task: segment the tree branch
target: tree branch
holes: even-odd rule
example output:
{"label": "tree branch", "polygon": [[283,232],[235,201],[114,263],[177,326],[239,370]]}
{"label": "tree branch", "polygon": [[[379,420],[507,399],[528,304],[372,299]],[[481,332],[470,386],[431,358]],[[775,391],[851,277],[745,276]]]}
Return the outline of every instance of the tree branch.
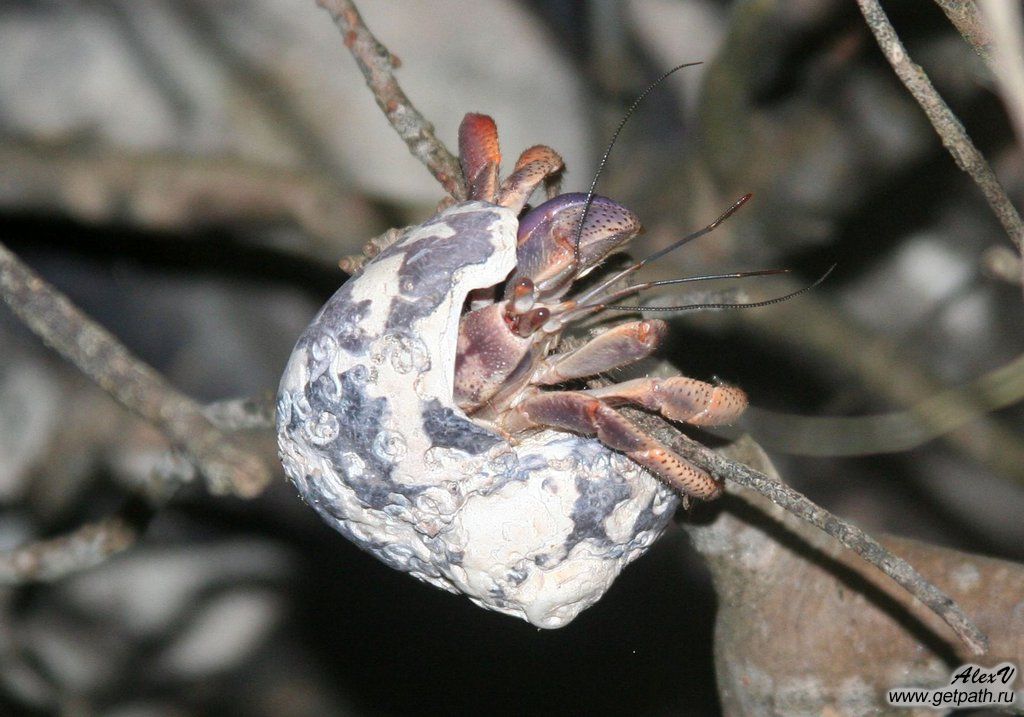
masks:
{"label": "tree branch", "polygon": [[[898,685],[932,686],[947,682],[953,667],[978,658],[948,638],[945,624],[933,613],[922,611],[918,602],[886,576],[808,524],[753,491],[734,484],[726,484],[726,497],[694,519],[681,521],[695,548],[707,560],[718,597],[714,647],[718,688],[723,707],[728,714],[812,712],[816,714],[890,714],[885,691]],[[893,536],[881,536],[879,542],[888,550],[901,555],[950,596],[992,637],[983,664],[990,665],[1005,661],[1020,664],[1024,651],[1017,628],[1024,585],[1024,566]],[[778,476],[767,456],[748,438],[725,447],[722,452],[776,480]]]}
{"label": "tree branch", "polygon": [[149,518],[149,514],[132,519],[126,509],[94,523],[86,524],[60,537],[36,542],[10,550],[0,552],[0,585],[11,585],[32,582],[46,582],[56,580],[67,575],[92,568],[134,545]]}
{"label": "tree branch", "polygon": [[925,578],[907,562],[889,551],[859,528],[834,515],[790,487],[744,465],[730,460],[684,436],[674,445],[686,458],[707,471],[753,490],[769,498],[772,502],[820,529],[882,571],[946,622],[962,642],[976,655],[984,654],[988,648],[988,639],[954,601]]}
{"label": "tree branch", "polygon": [[635,409],[619,409],[648,433],[669,446],[690,462],[720,479],[744,486],[766,497],[775,504],[826,533],[879,569],[924,604],[950,626],[958,638],[975,654],[984,654],[988,644],[987,637],[976,627],[955,602],[922,576],[906,561],[890,552],[859,528],[832,514],[789,486],[743,464],[725,457],[682,434],[658,417]]}
{"label": "tree branch", "polygon": [[343,34],[345,44],[353,55],[379,106],[396,132],[404,140],[412,154],[423,163],[451,196],[458,200],[466,199],[466,191],[462,172],[458,161],[435,135],[433,126],[416,110],[395,79],[393,70],[401,63],[374,36],[366,26],[354,4],[349,0],[317,0],[319,6],[328,11]]}
{"label": "tree branch", "polygon": [[[139,495],[129,498],[117,513],[95,522],[83,525],[62,536],[38,541],[0,552],[0,586],[51,581],[93,568],[133,546],[141,536],[156,511],[168,502],[180,487],[194,478],[195,469],[177,449],[171,449],[156,467],[133,487]],[[274,397],[269,394],[214,402],[202,407],[202,413],[218,428],[225,431],[268,431],[274,427]]]}
{"label": "tree branch", "polygon": [[968,173],[980,189],[1018,251],[1024,252],[1024,223],[984,158],[974,145],[960,122],[938,94],[923,69],[912,62],[894,29],[877,0],[856,0],[866,21],[888,61],[901,81],[922,108],[959,168]]}
{"label": "tree branch", "polygon": [[243,497],[253,497],[259,494],[270,480],[271,472],[267,465],[251,453],[236,436],[227,435],[215,427],[203,414],[198,404],[166,383],[160,374],[137,358],[112,335],[89,318],[68,299],[36,274],[0,243],[0,296],[33,332],[127,408],[154,424],[175,444],[184,448],[206,477],[210,490],[216,493],[232,492]]}
{"label": "tree branch", "polygon": [[984,23],[977,5],[973,0],[935,0],[936,4],[940,7],[964,39],[980,57],[991,66],[992,58],[992,40]]}

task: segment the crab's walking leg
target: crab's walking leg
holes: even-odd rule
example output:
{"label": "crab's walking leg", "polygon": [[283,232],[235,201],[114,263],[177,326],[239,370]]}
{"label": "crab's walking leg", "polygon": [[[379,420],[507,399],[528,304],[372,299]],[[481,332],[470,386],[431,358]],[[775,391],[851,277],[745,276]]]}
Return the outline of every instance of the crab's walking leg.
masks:
{"label": "crab's walking leg", "polygon": [[644,378],[631,380],[605,387],[586,390],[586,394],[614,405],[635,404],[657,412],[671,420],[685,422],[696,426],[726,424],[735,420],[745,409],[748,403],[746,395],[740,388],[724,385],[716,385],[686,377]]}
{"label": "crab's walking leg", "polygon": [[515,211],[521,210],[535,189],[543,182],[549,199],[558,195],[560,191],[561,173],[564,168],[564,162],[560,155],[548,146],[537,145],[524,151],[518,159],[513,173],[505,179],[497,193],[495,203],[511,208]]}
{"label": "crab's walking leg", "polygon": [[485,114],[466,113],[459,128],[459,149],[460,161],[467,185],[469,198],[492,202],[498,190],[498,181],[501,156],[497,130],[494,120]]}
{"label": "crab's walking leg", "polygon": [[514,432],[531,427],[547,426],[595,436],[604,444],[627,455],[632,460],[651,471],[673,488],[685,495],[707,500],[717,497],[722,491],[721,485],[711,475],[691,464],[655,439],[644,433],[626,418],[601,401],[581,392],[553,391],[538,393],[524,400],[505,418],[505,428]]}
{"label": "crab's walking leg", "polygon": [[630,364],[647,357],[657,348],[667,331],[667,324],[660,320],[645,320],[620,324],[596,336],[578,348],[549,358],[535,375],[532,382],[543,385],[557,384],[569,380],[591,376]]}
{"label": "crab's walking leg", "polygon": [[510,208],[517,213],[522,209],[535,189],[543,183],[550,198],[558,195],[564,162],[559,154],[549,147],[538,145],[525,150],[518,159],[513,173],[499,184],[499,170],[501,155],[496,125],[490,116],[468,112],[459,127],[459,150],[461,166],[467,182],[469,198],[493,202]]}

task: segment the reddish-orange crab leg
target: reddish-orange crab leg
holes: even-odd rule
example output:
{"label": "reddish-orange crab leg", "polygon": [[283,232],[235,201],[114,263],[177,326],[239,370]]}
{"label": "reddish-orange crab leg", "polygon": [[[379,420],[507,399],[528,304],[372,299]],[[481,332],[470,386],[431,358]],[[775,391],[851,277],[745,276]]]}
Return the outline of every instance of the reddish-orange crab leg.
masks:
{"label": "reddish-orange crab leg", "polygon": [[496,125],[491,117],[476,113],[467,113],[459,127],[459,146],[460,162],[467,182],[469,198],[493,202],[510,208],[517,213],[524,207],[530,196],[540,184],[544,183],[549,197],[557,195],[564,163],[561,157],[551,148],[541,145],[529,148],[520,155],[513,173],[499,187],[499,169],[501,156]]}
{"label": "reddish-orange crab leg", "polygon": [[467,183],[469,198],[493,202],[498,190],[498,181],[501,156],[497,130],[494,120],[485,114],[467,113],[463,119],[459,129],[459,152],[462,169]]}
{"label": "reddish-orange crab leg", "polygon": [[685,495],[707,500],[717,497],[722,491],[721,485],[706,472],[694,466],[659,442],[643,432],[623,416],[599,400],[580,392],[553,391],[535,394],[521,403],[507,416],[505,427],[514,431],[523,430],[530,427],[549,426],[588,435],[594,435],[605,445],[622,452],[635,462],[651,471],[667,484]]}
{"label": "reddish-orange crab leg", "polygon": [[561,173],[564,168],[564,162],[560,155],[548,146],[537,145],[524,151],[517,161],[514,172],[503,181],[497,193],[495,203],[508,207],[518,212],[522,209],[535,189],[543,182],[549,199],[559,194]]}
{"label": "reddish-orange crab leg", "polygon": [[699,426],[726,424],[735,420],[745,409],[748,403],[746,395],[742,390],[731,386],[711,384],[687,377],[671,377],[667,378],[640,378],[601,388],[586,390],[586,394],[614,405],[629,403],[657,411],[667,418]]}
{"label": "reddish-orange crab leg", "polygon": [[660,320],[643,320],[618,325],[598,335],[577,349],[549,358],[533,378],[532,383],[547,385],[598,374],[633,363],[650,355],[657,347],[667,331],[667,324]]}

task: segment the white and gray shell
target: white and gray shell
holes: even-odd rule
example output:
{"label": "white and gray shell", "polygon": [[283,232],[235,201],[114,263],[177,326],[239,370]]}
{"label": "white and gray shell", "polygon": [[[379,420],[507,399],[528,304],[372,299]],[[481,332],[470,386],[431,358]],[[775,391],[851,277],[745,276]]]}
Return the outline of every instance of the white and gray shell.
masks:
{"label": "white and gray shell", "polygon": [[337,291],[298,340],[279,387],[277,426],[280,454],[285,470],[307,503],[343,535],[390,566],[449,591],[464,593],[480,606],[517,616],[545,629],[564,626],[604,594],[623,567],[641,555],[664,529],[679,502],[671,490],[634,463],[590,438],[544,429],[513,444],[469,419],[452,400],[459,320],[468,291],[501,283],[515,266],[517,220],[509,209],[473,200],[454,206],[412,230]]}

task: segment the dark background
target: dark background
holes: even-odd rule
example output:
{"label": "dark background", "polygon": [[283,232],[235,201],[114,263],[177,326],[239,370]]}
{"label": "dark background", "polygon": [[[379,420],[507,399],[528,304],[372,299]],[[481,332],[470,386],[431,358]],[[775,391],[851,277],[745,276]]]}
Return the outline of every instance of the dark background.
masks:
{"label": "dark background", "polygon": [[[364,3],[367,23],[405,63],[398,77],[450,146],[462,111],[492,111],[503,133],[507,163],[519,149],[517,113],[545,133],[521,145],[569,134],[567,190],[583,189],[625,107],[646,84],[676,63],[700,59],[705,65],[664,82],[631,119],[610,159],[599,189],[637,211],[648,228],[636,253],[646,253],[706,223],[746,191],[756,198],[716,233],[649,269],[657,279],[711,271],[791,267],[795,276],[742,286],[751,300],[780,295],[838,267],[822,286],[780,307],[678,317],[661,356],[688,375],[742,385],[756,407],[785,414],[860,416],[895,411],[1004,365],[1021,352],[1020,289],[985,270],[994,253],[1010,246],[975,186],[959,171],[885,61],[854,4],[846,2],[495,2],[458,13],[455,3]],[[390,226],[422,221],[442,192],[392,137],[326,15],[305,2],[48,2],[24,0],[0,8],[0,239],[186,393],[205,401],[271,392],[294,339],[343,277],[332,262]],[[715,599],[705,570],[676,528],[622,576],[604,600],[561,631],[541,631],[390,571],[321,524],[281,479],[254,502],[212,496],[190,485],[153,519],[139,547],[86,575],[0,591],[0,713],[89,715],[716,714],[718,709],[711,658]],[[166,449],[159,435],[133,419],[43,347],[4,309],[0,324],[0,545],[55,535],[115,510]],[[785,480],[861,526],[1009,559],[1022,559],[1021,465],[1004,458],[1021,448],[1021,411],[1014,405],[913,451],[839,458],[772,454]],[[892,22],[1019,204],[1024,165],[986,69],[933,4],[889,3]],[[164,162],[187,178],[197,164],[326,184],[328,227],[319,232],[251,196],[226,204],[200,193],[178,212],[171,209],[180,186],[134,170]],[[365,142],[358,121],[385,138],[368,156],[345,154]],[[307,55],[325,63],[303,72]],[[648,300],[679,304],[669,293]],[[437,40],[443,27],[457,40]]]}

